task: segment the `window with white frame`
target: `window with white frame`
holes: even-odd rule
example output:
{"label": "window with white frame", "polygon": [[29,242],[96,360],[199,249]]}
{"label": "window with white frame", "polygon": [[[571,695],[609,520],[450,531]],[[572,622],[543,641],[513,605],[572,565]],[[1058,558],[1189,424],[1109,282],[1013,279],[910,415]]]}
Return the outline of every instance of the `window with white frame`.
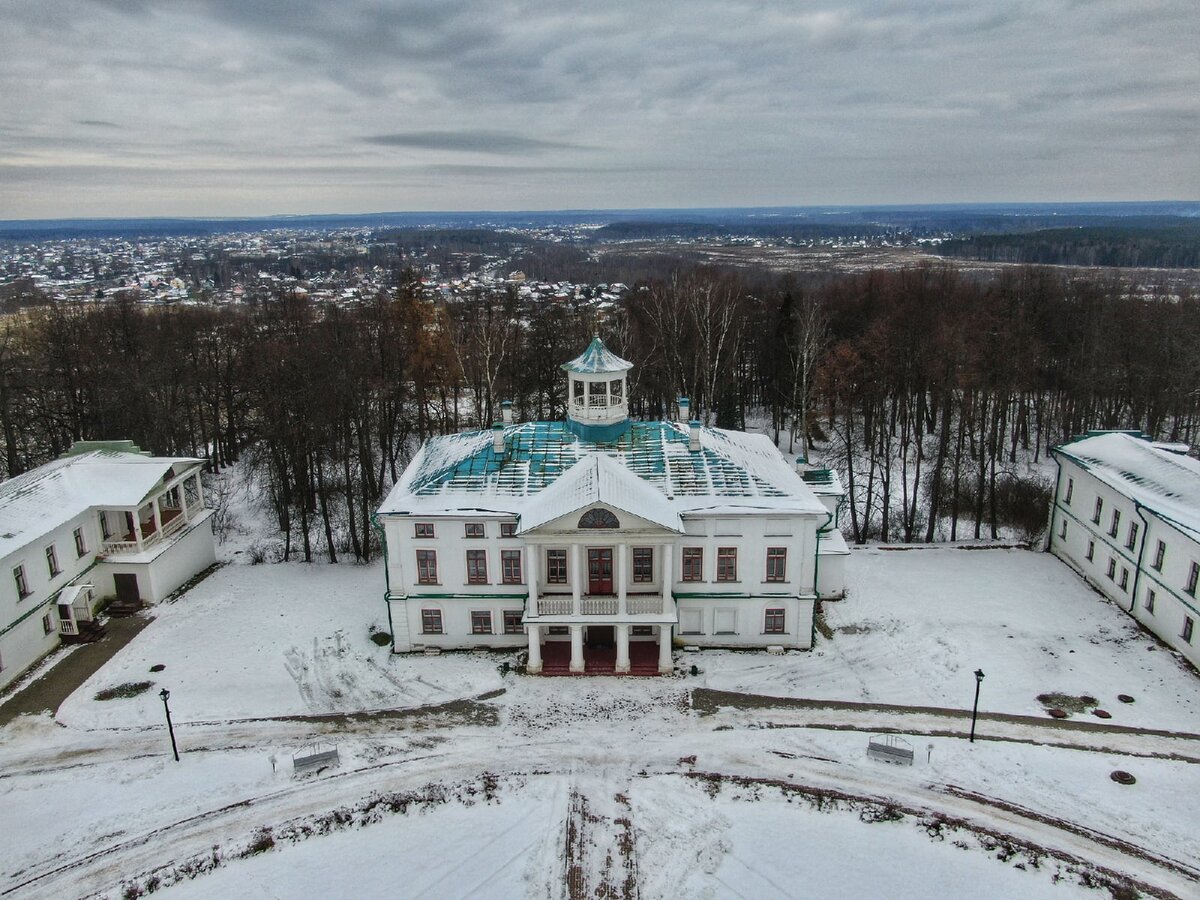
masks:
{"label": "window with white frame", "polygon": [[703,611],[699,609],[680,609],[678,612],[681,634],[703,634]]}
{"label": "window with white frame", "polygon": [[736,608],[719,608],[714,611],[714,634],[724,634],[728,635],[737,633],[737,612]]}
{"label": "window with white frame", "polygon": [[421,610],[422,634],[443,634],[443,627],[442,610],[435,608],[427,608]]}
{"label": "window with white frame", "polygon": [[17,565],[13,570],[13,575],[19,599],[23,599],[29,596],[30,592],[26,576],[23,565]]}
{"label": "window with white frame", "polygon": [[1154,558],[1151,564],[1153,569],[1161,572],[1164,564],[1166,548],[1165,542],[1160,539],[1157,543]]}
{"label": "window with white frame", "polygon": [[764,634],[781,634],[786,633],[785,609],[781,608],[769,608],[764,611]]}
{"label": "window with white frame", "polygon": [[504,538],[516,537],[517,523],[513,522],[502,522],[500,526],[500,536]]}
{"label": "window with white frame", "polygon": [[547,575],[547,584],[567,584],[567,551],[563,549],[548,549],[546,553]]}
{"label": "window with white frame", "polygon": [[653,581],[653,547],[634,547],[632,551],[632,559],[633,579],[634,583],[647,583]]}
{"label": "window with white frame", "polygon": [[501,550],[502,576],[503,584],[519,584],[523,583],[522,562],[522,554],[520,550]]}
{"label": "window with white frame", "polygon": [[688,547],[682,549],[682,557],[681,580],[686,582],[703,580],[703,548]]}
{"label": "window with white frame", "polygon": [[418,580],[418,584],[438,584],[437,559],[436,550],[416,550]]}
{"label": "window with white frame", "polygon": [[505,634],[521,634],[523,631],[522,621],[523,615],[521,610],[503,610],[503,626]]}
{"label": "window with white frame", "polygon": [[416,538],[430,539],[435,537],[435,528],[433,523],[419,523],[414,523],[414,534]]}
{"label": "window with white frame", "polygon": [[720,547],[717,551],[717,560],[716,581],[737,581],[737,549],[733,547]]}
{"label": "window with white frame", "polygon": [[465,537],[470,539],[485,538],[485,528],[483,523],[465,523]]}
{"label": "window with white frame", "polygon": [[476,610],[471,612],[471,627],[473,635],[488,635],[492,634],[492,613],[488,610],[480,611]]}
{"label": "window with white frame", "polygon": [[482,550],[466,550],[467,582],[474,585],[487,584],[488,580],[486,557],[486,551]]}
{"label": "window with white frame", "polygon": [[769,582],[782,582],[786,580],[786,565],[787,549],[780,547],[771,547],[767,549],[766,562],[766,573],[765,580]]}

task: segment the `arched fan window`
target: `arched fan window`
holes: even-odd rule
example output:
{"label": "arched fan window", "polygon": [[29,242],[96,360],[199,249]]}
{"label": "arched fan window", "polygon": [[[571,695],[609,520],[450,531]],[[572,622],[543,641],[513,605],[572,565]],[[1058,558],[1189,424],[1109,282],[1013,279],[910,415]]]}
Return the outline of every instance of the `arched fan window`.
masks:
{"label": "arched fan window", "polygon": [[585,512],[577,525],[581,529],[616,529],[620,527],[619,519],[608,509],[596,508]]}

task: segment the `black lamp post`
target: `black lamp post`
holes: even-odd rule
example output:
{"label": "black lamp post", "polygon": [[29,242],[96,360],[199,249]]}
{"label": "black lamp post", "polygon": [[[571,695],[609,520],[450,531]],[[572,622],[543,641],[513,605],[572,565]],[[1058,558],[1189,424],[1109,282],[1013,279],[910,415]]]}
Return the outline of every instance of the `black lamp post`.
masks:
{"label": "black lamp post", "polygon": [[163,702],[172,748],[174,755],[175,761],[179,761],[180,759],[173,730],[173,726],[168,701],[170,695],[168,690],[165,688],[161,690],[159,695]]}
{"label": "black lamp post", "polygon": [[979,696],[981,683],[985,676],[981,669],[977,669],[974,674],[976,681],[976,688],[971,727],[969,742],[974,742],[978,709]]}

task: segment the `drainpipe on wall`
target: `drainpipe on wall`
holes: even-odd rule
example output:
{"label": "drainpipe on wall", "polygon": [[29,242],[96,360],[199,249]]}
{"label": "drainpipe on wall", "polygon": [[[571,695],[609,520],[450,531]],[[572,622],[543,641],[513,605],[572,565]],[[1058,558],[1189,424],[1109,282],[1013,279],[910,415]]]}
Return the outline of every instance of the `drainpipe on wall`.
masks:
{"label": "drainpipe on wall", "polygon": [[1143,567],[1144,552],[1148,536],[1149,524],[1143,512],[1144,507],[1135,499],[1135,512],[1139,517],[1143,524],[1140,544],[1138,554],[1130,606],[1128,611],[1132,616],[1137,603],[1139,582]]}
{"label": "drainpipe on wall", "polygon": [[1049,517],[1046,536],[1044,544],[1043,552],[1049,552],[1053,538],[1054,528],[1054,515],[1057,508],[1062,476],[1061,460],[1052,447],[1050,453],[1056,464],[1057,470],[1055,488],[1049,512]]}
{"label": "drainpipe on wall", "polygon": [[[816,597],[815,603],[820,601],[820,597],[818,585],[819,575],[819,548],[821,535],[827,532],[834,517],[833,513],[826,512],[826,522],[816,530],[816,535],[814,555],[814,594]],[[812,619],[810,639],[810,646],[815,646],[816,640],[815,611]]]}
{"label": "drainpipe on wall", "polygon": [[385,573],[385,604],[387,608],[389,627],[389,633],[392,642],[390,652],[395,654],[395,639],[390,598],[390,567],[388,557],[388,551],[385,531],[378,519],[376,513],[371,513],[370,518],[371,523],[378,533],[384,559]]}

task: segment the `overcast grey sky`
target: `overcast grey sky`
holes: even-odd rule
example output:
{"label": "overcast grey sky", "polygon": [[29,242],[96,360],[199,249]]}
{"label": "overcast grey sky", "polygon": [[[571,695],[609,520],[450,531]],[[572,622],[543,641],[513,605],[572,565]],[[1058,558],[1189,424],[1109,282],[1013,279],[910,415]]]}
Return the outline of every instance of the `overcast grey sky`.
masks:
{"label": "overcast grey sky", "polygon": [[504,2],[381,0],[0,0],[0,219],[70,216],[217,215],[422,210],[1200,198],[1200,0],[889,0]]}

